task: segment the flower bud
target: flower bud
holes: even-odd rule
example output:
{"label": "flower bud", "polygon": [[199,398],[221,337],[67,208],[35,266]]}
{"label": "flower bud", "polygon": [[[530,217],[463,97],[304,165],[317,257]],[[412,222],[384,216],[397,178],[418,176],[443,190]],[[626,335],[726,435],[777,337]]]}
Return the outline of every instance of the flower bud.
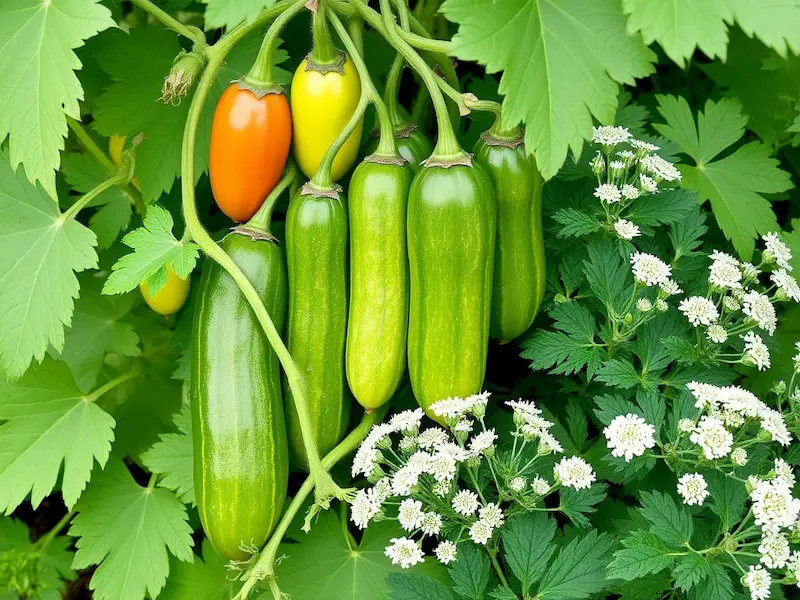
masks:
{"label": "flower bud", "polygon": [[167,104],[177,105],[188,92],[194,84],[195,80],[205,67],[206,63],[205,54],[201,51],[193,51],[190,52],[182,51],[176,58],[172,68],[164,81],[162,89],[162,96],[158,99]]}

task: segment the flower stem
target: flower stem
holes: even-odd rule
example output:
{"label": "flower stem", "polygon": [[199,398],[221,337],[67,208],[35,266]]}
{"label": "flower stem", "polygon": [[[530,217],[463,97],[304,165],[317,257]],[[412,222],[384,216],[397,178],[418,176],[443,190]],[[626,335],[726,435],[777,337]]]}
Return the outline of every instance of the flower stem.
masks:
{"label": "flower stem", "polygon": [[199,29],[188,27],[157,6],[149,0],[132,0],[133,4],[141,8],[159,21],[179,34],[191,40],[195,43],[205,43],[205,36]]}
{"label": "flower stem", "polygon": [[508,582],[496,557],[497,553],[496,549],[492,548],[489,552],[493,566],[502,584],[505,588],[509,588]]}

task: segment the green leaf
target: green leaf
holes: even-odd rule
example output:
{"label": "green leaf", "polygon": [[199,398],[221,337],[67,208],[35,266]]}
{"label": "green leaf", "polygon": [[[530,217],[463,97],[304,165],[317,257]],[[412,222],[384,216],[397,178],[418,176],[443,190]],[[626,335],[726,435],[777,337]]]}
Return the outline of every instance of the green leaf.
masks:
{"label": "green leaf", "polygon": [[568,544],[561,548],[541,579],[536,597],[540,599],[551,598],[559,600],[579,600],[600,592],[606,584],[605,571],[610,560],[610,552],[613,546],[613,537],[605,533],[598,534],[594,529],[582,538],[575,538]]}
{"label": "green leaf", "polygon": [[79,538],[73,568],[82,569],[99,564],[88,585],[97,600],[142,600],[146,594],[155,599],[164,586],[169,572],[168,551],[178,559],[189,562],[193,560],[191,531],[185,507],[171,492],[156,488],[152,489],[139,486],[121,461],[113,460],[102,473],[97,473],[76,507],[79,513],[69,531],[69,535]]}
{"label": "green leaf", "polygon": [[603,226],[595,216],[586,213],[573,208],[565,208],[559,210],[553,215],[553,219],[562,226],[557,233],[557,237],[562,238],[583,236],[600,230]]}
{"label": "green leaf", "polygon": [[587,490],[578,490],[562,487],[559,492],[560,498],[559,510],[577,527],[585,529],[590,528],[591,524],[589,520],[585,515],[596,512],[595,506],[601,502],[606,496],[606,486],[602,484],[594,484]]}
{"label": "green leaf", "polygon": [[102,467],[106,464],[114,437],[114,419],[94,403],[86,398],[78,388],[66,364],[47,357],[42,363],[31,368],[20,380],[13,384],[0,381],[0,421],[5,421],[0,427],[0,510],[9,515],[30,493],[34,509],[53,490],[63,463],[62,494],[66,505],[70,508],[76,503],[90,477],[94,460]]}
{"label": "green leaf", "polygon": [[11,379],[22,375],[33,359],[42,360],[49,343],[60,352],[64,343],[64,327],[71,323],[74,299],[78,297],[79,285],[75,273],[97,267],[96,238],[91,231],[73,219],[64,220],[57,206],[41,189],[28,182],[22,169],[13,172],[6,151],[0,151],[0,285],[0,367]]}
{"label": "green leaf", "polygon": [[205,26],[206,30],[225,27],[229,29],[242,22],[252,22],[263,9],[273,6],[276,0],[201,0],[207,7],[204,14]]}
{"label": "green leaf", "polygon": [[697,47],[710,58],[718,57],[724,60],[728,41],[726,21],[732,21],[732,11],[729,3],[724,0],[664,0],[657,2],[646,0],[623,0],[623,9],[628,16],[628,30],[634,32],[641,32],[644,42],[649,45],[657,41],[670,59],[683,68],[686,64],[686,60],[691,58]]}
{"label": "green leaf", "polygon": [[706,214],[703,210],[696,209],[688,214],[680,221],[672,225],[669,230],[669,236],[672,244],[675,251],[676,261],[685,256],[691,256],[697,254],[697,250],[702,243],[701,239],[709,229],[705,226]]}
{"label": "green leaf", "polygon": [[694,587],[707,578],[710,574],[713,566],[702,556],[695,553],[689,553],[689,554],[679,557],[673,570],[673,574],[675,578],[675,585],[686,591]]}
{"label": "green leaf", "polygon": [[412,573],[390,573],[386,579],[386,583],[391,599],[392,600],[454,600],[454,597],[449,588],[442,583],[430,577],[425,576]]}
{"label": "green leaf", "polygon": [[650,531],[657,536],[667,545],[676,547],[690,541],[693,531],[692,516],[682,505],[678,505],[672,497],[658,491],[643,492],[640,501],[642,506],[641,513],[651,524]]}
{"label": "green leaf", "polygon": [[555,536],[557,524],[544,513],[540,512],[535,512],[517,516],[511,519],[503,531],[502,539],[505,559],[514,575],[519,579],[522,586],[523,595],[528,594],[531,586],[541,578],[556,548],[552,542]]}
{"label": "green leaf", "polygon": [[689,596],[690,600],[732,600],[734,597],[733,583],[727,571],[719,564],[710,564],[708,574],[692,590]]}
{"label": "green leaf", "polygon": [[646,578],[624,583],[616,589],[621,595],[619,600],[657,600],[661,599],[666,591],[673,589],[673,580],[671,574],[663,572],[658,574],[650,575]]}
{"label": "green leaf", "polygon": [[[13,568],[19,569],[24,560],[27,574],[36,573],[30,581],[18,576],[18,581],[27,583],[28,590],[38,590],[38,594],[25,596],[20,594],[21,589],[0,588],[0,597],[10,600],[17,600],[20,596],[32,600],[60,600],[65,590],[64,582],[74,580],[77,576],[71,567],[73,553],[69,550],[70,540],[67,536],[55,536],[44,546],[30,542],[28,527],[21,521],[4,517],[0,521],[0,570],[7,574],[5,562],[13,563]],[[9,595],[2,595],[9,591]]]}
{"label": "green leaf", "polygon": [[602,424],[607,426],[619,415],[633,414],[644,417],[642,411],[636,406],[629,401],[615,395],[606,394],[594,398],[598,408],[593,411]]}
{"label": "green leaf", "polygon": [[603,123],[613,122],[617,106],[619,83],[633,85],[635,79],[652,73],[655,55],[645,46],[640,37],[628,35],[619,0],[576,0],[566,5],[550,0],[446,0],[440,10],[450,20],[459,24],[459,29],[453,40],[453,52],[459,59],[480,62],[489,74],[504,70],[499,90],[504,97],[503,110],[509,123],[526,122],[526,149],[537,156],[537,164],[546,179],[553,177],[566,159],[568,148],[576,156],[580,156],[584,141],[591,132],[592,117]]}
{"label": "green leaf", "polygon": [[790,49],[793,54],[800,54],[800,6],[793,0],[772,0],[767,3],[755,4],[749,0],[732,0],[731,4],[736,22],[745,34],[752,37],[757,37],[766,45],[772,48],[785,59]]}
{"label": "green leaf", "polygon": [[793,187],[788,173],[781,170],[767,147],[758,142],[752,142],[740,147],[734,152],[718,160],[714,160],[719,154],[741,139],[747,119],[736,102],[724,99],[717,103],[710,100],[705,104],[705,112],[698,114],[697,129],[690,109],[685,99],[671,96],[658,96],[659,111],[668,123],[653,125],[661,134],[677,143],[682,151],[694,159],[697,166],[681,165],[682,186],[698,192],[703,200],[709,199],[720,228],[745,260],[750,260],[755,246],[754,240],[760,235],[778,229],[777,221],[768,200],[762,195],[783,192]]}
{"label": "green leaf", "polygon": [[498,586],[493,590],[489,593],[489,597],[494,600],[519,600],[517,596],[513,591],[506,587]]}
{"label": "green leaf", "polygon": [[482,600],[489,581],[489,561],[488,557],[482,548],[471,542],[467,541],[458,545],[457,560],[448,567],[448,571],[453,582],[453,590],[460,596],[469,600]]}
{"label": "green leaf", "polygon": [[666,402],[663,396],[657,389],[650,390],[638,389],[636,396],[636,402],[642,410],[642,414],[645,420],[655,428],[655,435],[657,441],[661,427],[663,424],[666,411]]}
{"label": "green leaf", "polygon": [[142,463],[150,472],[161,476],[158,485],[174,492],[184,503],[195,505],[195,500],[193,480],[193,457],[191,413],[188,405],[183,405],[180,412],[175,415],[174,422],[180,433],[170,433],[161,435],[160,440],[141,456]]}
{"label": "green leaf", "polygon": [[690,190],[676,188],[660,190],[657,194],[646,196],[637,200],[625,216],[628,219],[639,225],[649,226],[666,225],[681,222],[692,209],[699,206],[698,194]]}
{"label": "green leaf", "polygon": [[216,553],[208,540],[204,539],[202,543],[202,559],[196,556],[193,562],[185,562],[177,560],[171,560],[170,574],[165,586],[159,595],[157,600],[228,600],[235,596],[242,584],[228,579],[227,560]]}
{"label": "green leaf", "polygon": [[648,575],[657,573],[671,566],[675,558],[669,555],[670,551],[656,535],[642,530],[637,530],[629,537],[621,541],[624,547],[614,553],[614,557],[608,568],[608,578],[619,579],[629,581],[642,578]]}
{"label": "green leaf", "polygon": [[124,256],[115,263],[103,289],[103,294],[118,294],[128,292],[134,289],[143,281],[147,280],[151,292],[155,293],[165,285],[167,280],[167,266],[171,267],[179,277],[186,279],[194,268],[198,257],[199,248],[195,243],[179,241],[173,236],[172,229],[174,224],[171,214],[165,209],[157,205],[150,205],[143,222],[143,226],[128,233],[123,239],[123,243],[135,250]]}
{"label": "green leaf", "polygon": [[73,51],[97,33],[115,25],[110,11],[96,0],[16,0],[3,2],[0,8],[0,145],[9,137],[10,163],[15,170],[22,163],[31,182],[40,182],[52,198],[56,197],[55,174],[68,130],[66,115],[80,121],[79,100],[83,99],[83,90],[74,71],[82,66]]}
{"label": "green leaf", "polygon": [[611,242],[605,241],[591,242],[588,247],[588,260],[584,260],[584,272],[592,290],[603,304],[610,310],[620,313],[631,294],[632,284],[632,277],[630,267],[622,261],[618,251]]}
{"label": "green leaf", "polygon": [[570,438],[575,446],[580,449],[588,438],[588,420],[585,412],[580,402],[574,397],[570,397],[567,407],[567,424]]}
{"label": "green leaf", "polygon": [[722,472],[712,471],[704,474],[708,483],[710,496],[710,509],[719,516],[722,523],[722,530],[727,531],[744,516],[747,493],[744,484],[740,482],[725,476]]}
{"label": "green leaf", "polygon": [[623,359],[613,359],[603,363],[597,370],[596,379],[610,386],[628,389],[636,386],[642,384],[642,379],[631,362]]}

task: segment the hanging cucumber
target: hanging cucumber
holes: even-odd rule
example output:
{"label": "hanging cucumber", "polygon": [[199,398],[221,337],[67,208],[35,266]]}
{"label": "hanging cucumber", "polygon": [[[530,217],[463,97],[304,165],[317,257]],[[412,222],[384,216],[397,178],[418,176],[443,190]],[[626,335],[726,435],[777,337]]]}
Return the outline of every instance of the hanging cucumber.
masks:
{"label": "hanging cucumber", "polygon": [[497,238],[494,266],[490,335],[504,343],[519,336],[530,327],[542,302],[546,278],[541,217],[541,201],[542,179],[536,167],[526,154],[520,130],[503,132],[493,129],[484,133],[474,147],[474,159],[488,174],[497,193],[498,207]]}

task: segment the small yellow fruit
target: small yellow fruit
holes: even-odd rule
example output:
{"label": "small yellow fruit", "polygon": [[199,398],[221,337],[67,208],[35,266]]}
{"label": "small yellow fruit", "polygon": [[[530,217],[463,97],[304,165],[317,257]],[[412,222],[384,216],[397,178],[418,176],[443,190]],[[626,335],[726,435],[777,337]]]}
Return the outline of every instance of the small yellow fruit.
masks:
{"label": "small yellow fruit", "polygon": [[139,285],[142,294],[147,304],[156,312],[165,316],[174,314],[183,306],[188,296],[190,288],[190,284],[189,279],[183,280],[173,271],[171,267],[167,267],[167,284],[157,292],[154,296],[150,294],[149,287],[146,280]]}

